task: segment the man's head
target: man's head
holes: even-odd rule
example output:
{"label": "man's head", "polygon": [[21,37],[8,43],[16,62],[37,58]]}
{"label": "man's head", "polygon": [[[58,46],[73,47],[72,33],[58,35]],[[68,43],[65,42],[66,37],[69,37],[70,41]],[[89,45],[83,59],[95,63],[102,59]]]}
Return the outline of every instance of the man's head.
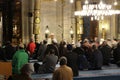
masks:
{"label": "man's head", "polygon": [[67,46],[67,50],[72,50],[73,48],[71,44],[68,44]]}
{"label": "man's head", "polygon": [[60,65],[63,66],[61,65],[66,65],[67,63],[67,58],[63,56],[63,57],[60,58]]}
{"label": "man's head", "polygon": [[50,49],[49,53],[50,51],[50,54],[55,54],[55,50],[54,49]]}
{"label": "man's head", "polygon": [[24,47],[25,47],[23,43],[20,43],[19,46],[20,49],[24,49]]}
{"label": "man's head", "polygon": [[28,63],[24,65],[23,66],[21,69],[21,73],[24,73],[30,75],[34,72],[34,68],[32,64]]}
{"label": "man's head", "polygon": [[47,40],[43,40],[43,44],[47,44]]}

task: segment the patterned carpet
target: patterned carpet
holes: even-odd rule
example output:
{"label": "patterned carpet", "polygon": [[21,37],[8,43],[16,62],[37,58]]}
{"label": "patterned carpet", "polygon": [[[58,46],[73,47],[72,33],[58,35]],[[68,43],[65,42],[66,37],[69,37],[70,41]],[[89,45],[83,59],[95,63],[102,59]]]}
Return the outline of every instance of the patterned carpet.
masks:
{"label": "patterned carpet", "polygon": [[[79,71],[79,76],[75,77],[74,76],[74,80],[120,80],[120,68],[113,64],[109,65],[111,66],[104,66],[103,65],[102,70],[97,70],[83,71]],[[33,80],[43,80],[47,78],[51,80],[52,76],[52,74],[33,74],[32,76]]]}

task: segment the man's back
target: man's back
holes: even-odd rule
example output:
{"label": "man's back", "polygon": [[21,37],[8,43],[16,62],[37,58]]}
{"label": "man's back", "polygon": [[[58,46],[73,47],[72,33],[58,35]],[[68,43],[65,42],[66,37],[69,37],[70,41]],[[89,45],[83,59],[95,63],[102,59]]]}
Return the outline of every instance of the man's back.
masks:
{"label": "man's back", "polygon": [[53,74],[53,79],[51,80],[73,80],[73,73],[71,68],[66,65],[67,63],[67,58],[63,56],[64,57],[62,57],[58,60],[60,60],[60,67],[58,69],[57,68]]}
{"label": "man's back", "polygon": [[24,64],[28,63],[28,55],[25,51],[24,49],[20,49],[22,50],[18,50],[14,55],[12,61],[12,69],[13,73],[20,73],[20,69]]}
{"label": "man's back", "polygon": [[60,67],[54,72],[53,76],[53,80],[73,80],[73,76],[72,69],[69,67],[65,65],[64,65]]}
{"label": "man's back", "polygon": [[48,54],[50,55],[47,55],[43,61],[43,65],[46,70],[46,72],[53,72],[55,68],[58,58],[57,56],[53,54]]}

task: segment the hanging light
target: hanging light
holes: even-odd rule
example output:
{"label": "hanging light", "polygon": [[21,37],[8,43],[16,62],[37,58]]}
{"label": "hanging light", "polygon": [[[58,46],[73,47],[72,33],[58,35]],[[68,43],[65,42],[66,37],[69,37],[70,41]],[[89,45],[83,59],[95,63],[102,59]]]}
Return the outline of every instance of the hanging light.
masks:
{"label": "hanging light", "polygon": [[100,1],[100,3],[98,4],[103,5],[103,1],[101,0]]}
{"label": "hanging light", "polygon": [[88,4],[89,3],[88,0],[85,0],[85,4]]}
{"label": "hanging light", "polygon": [[73,39],[73,34],[74,34],[72,26],[71,25],[70,31],[71,39]]}
{"label": "hanging light", "polygon": [[91,20],[92,22],[94,19],[92,15]]}
{"label": "hanging light", "polygon": [[105,19],[104,18],[103,14],[101,17],[101,20]]}
{"label": "hanging light", "polygon": [[116,0],[114,2],[115,7],[117,4],[118,4]]}
{"label": "hanging light", "polygon": [[70,34],[71,34],[75,33],[73,31],[72,25],[70,29]]}
{"label": "hanging light", "polygon": [[75,0],[70,0],[70,3],[73,3],[74,1]]}
{"label": "hanging light", "polygon": [[[79,16],[92,16],[91,20],[95,19],[96,20],[103,20],[104,18],[104,16],[110,16],[116,14],[120,14],[120,10],[117,10],[113,9],[111,4],[107,4],[103,3],[103,1],[102,0],[97,4],[84,4],[82,8],[84,8],[80,11],[76,11],[75,10],[74,15]],[[84,1],[86,2],[88,0]]]}
{"label": "hanging light", "polygon": [[50,31],[49,30],[48,25],[46,26],[45,35],[46,40],[47,39]]}

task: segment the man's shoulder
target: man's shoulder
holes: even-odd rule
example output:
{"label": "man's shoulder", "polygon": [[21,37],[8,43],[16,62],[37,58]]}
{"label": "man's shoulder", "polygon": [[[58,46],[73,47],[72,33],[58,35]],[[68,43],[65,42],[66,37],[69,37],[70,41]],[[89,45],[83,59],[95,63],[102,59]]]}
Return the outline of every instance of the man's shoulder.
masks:
{"label": "man's shoulder", "polygon": [[52,55],[47,55],[46,58],[53,59],[57,60],[58,58],[58,56],[54,55],[50,54]]}
{"label": "man's shoulder", "polygon": [[65,65],[64,66],[60,66],[58,69],[58,70],[63,69],[67,69],[71,70],[71,68],[69,66]]}

